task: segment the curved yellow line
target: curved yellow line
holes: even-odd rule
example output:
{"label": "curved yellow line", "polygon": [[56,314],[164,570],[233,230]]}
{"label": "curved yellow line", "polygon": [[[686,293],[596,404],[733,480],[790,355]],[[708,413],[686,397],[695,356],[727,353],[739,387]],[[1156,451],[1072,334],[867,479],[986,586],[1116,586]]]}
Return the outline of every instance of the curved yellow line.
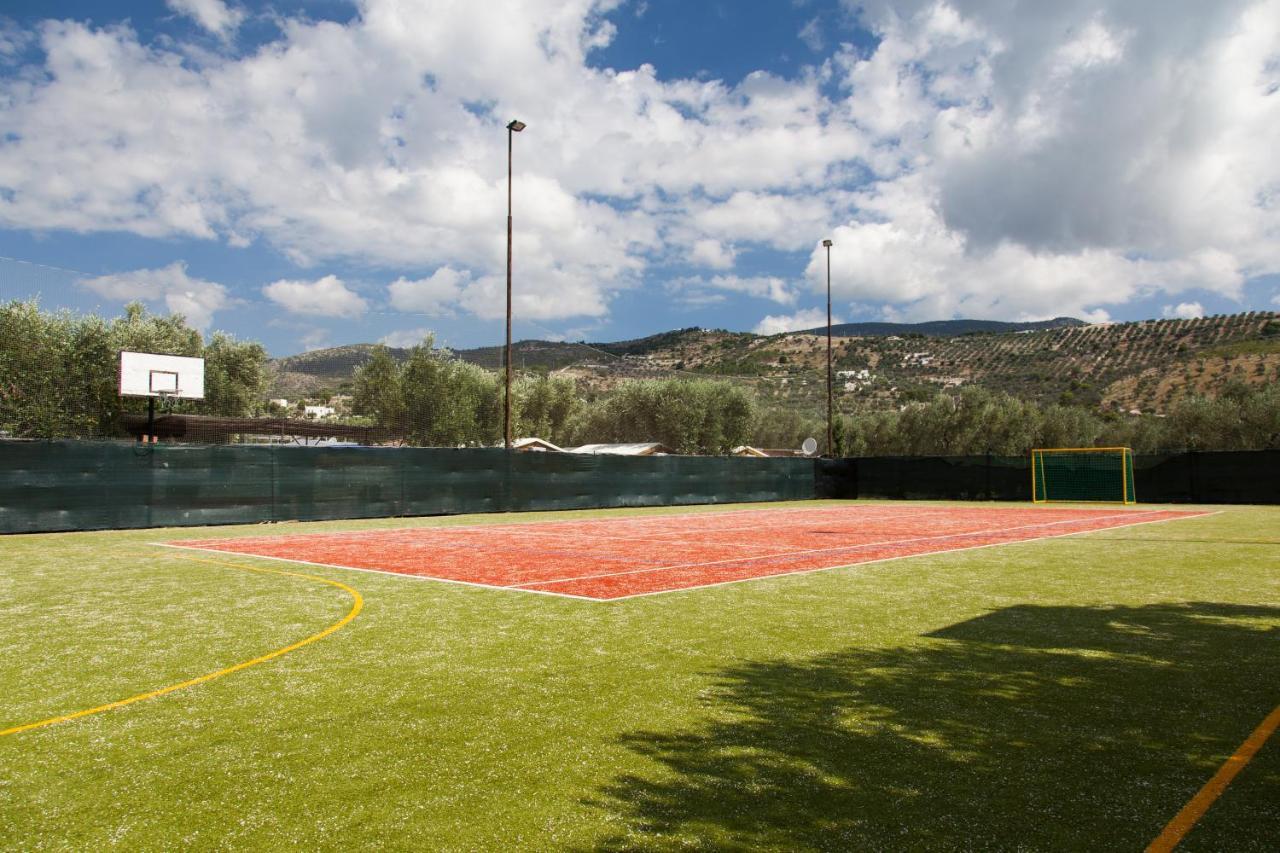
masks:
{"label": "curved yellow line", "polygon": [[1,730],[0,737],[16,734],[108,711],[198,685],[248,668],[269,661],[327,637],[352,622],[363,608],[363,598],[358,591],[341,582],[303,573],[241,565],[212,559],[174,555],[179,559],[212,564],[247,571],[296,577],[329,585],[341,589],[352,598],[352,607],[344,617],[321,631],[289,645],[232,666],[169,686],[91,708]]}

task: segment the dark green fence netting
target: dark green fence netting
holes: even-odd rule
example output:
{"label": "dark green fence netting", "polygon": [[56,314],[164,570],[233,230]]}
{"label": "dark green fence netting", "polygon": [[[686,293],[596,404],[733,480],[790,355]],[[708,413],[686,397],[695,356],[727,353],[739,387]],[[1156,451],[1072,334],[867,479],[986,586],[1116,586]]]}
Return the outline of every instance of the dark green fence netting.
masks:
{"label": "dark green fence netting", "polygon": [[[818,497],[1030,501],[1032,497],[1030,457],[940,456],[936,457],[875,457],[852,459],[817,459],[815,480]],[[1133,456],[1133,487],[1139,503],[1280,504],[1280,450],[1189,452]]]}
{"label": "dark green fence netting", "polygon": [[[817,497],[1031,501],[1029,457],[963,456],[829,459],[694,457],[624,457],[545,453],[508,453],[499,449],[173,445],[146,446],[114,442],[50,441],[0,441],[0,533],[37,532],[490,512],[792,500]],[[1139,455],[1133,459],[1137,501],[1147,503],[1280,503],[1280,450]]]}
{"label": "dark green fence netting", "polygon": [[929,457],[871,457],[852,459],[818,460],[816,478],[819,496],[848,498],[865,497],[902,499],[1012,500],[1031,500],[1030,465],[1026,457],[978,456],[933,456]]}
{"label": "dark green fence netting", "polygon": [[144,445],[109,442],[54,441],[50,442],[0,441],[0,533],[34,532],[509,511],[571,509],[809,499],[814,496],[813,460],[667,456],[639,458],[549,453],[510,453],[500,449],[436,449],[432,448]]}

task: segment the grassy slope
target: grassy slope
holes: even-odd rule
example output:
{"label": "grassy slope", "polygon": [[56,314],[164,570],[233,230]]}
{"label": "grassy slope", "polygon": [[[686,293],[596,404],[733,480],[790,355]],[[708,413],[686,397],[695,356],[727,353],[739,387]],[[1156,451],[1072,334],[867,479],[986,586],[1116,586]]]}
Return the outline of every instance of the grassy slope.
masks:
{"label": "grassy slope", "polygon": [[[300,569],[347,582],[365,594],[366,611],[342,632],[281,659],[181,693],[72,723],[0,739],[0,847],[343,846],[600,849],[953,847],[1137,848],[1149,841],[1280,698],[1280,508],[1227,508],[1221,515],[1057,540],[918,558],[605,604],[471,588],[322,568]],[[255,527],[8,537],[0,543],[0,727],[100,703],[228,665],[300,638],[343,616],[350,601],[329,586],[187,562],[148,541],[268,532]],[[1188,839],[1188,849],[1262,849],[1280,835],[1280,742],[1269,743]],[[473,518],[278,525],[269,531],[463,523]]]}

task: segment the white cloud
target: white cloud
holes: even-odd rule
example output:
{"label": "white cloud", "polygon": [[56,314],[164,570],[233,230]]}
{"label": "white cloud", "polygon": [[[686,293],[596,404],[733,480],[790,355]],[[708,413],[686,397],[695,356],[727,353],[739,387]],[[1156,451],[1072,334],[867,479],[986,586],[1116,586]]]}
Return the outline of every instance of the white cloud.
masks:
{"label": "white cloud", "polygon": [[19,26],[14,21],[0,16],[0,65],[15,61],[19,55],[35,41],[35,34]]}
{"label": "white cloud", "polygon": [[[605,317],[616,292],[642,284],[652,264],[691,259],[713,271],[738,266],[758,248],[802,253],[826,235],[838,239],[832,268],[840,294],[914,317],[986,312],[986,316],[1094,315],[1136,298],[1200,288],[1235,297],[1246,279],[1280,271],[1280,159],[1271,151],[1280,126],[1279,0],[1092,0],[1086,3],[993,4],[988,0],[846,2],[878,38],[872,51],[844,47],[789,79],[760,71],[735,82],[669,79],[654,68],[598,69],[586,60],[614,34],[598,0],[497,0],[484,6],[364,0],[350,23],[281,18],[281,38],[244,55],[191,58],[192,45],[143,41],[132,29],[49,20],[38,27],[44,66],[0,78],[0,227],[268,243],[304,265],[332,260],[437,273],[392,284],[389,299],[425,313],[453,310],[490,318],[502,314],[505,258],[506,120],[518,114],[530,127],[515,139],[515,286],[517,309],[533,319]],[[215,0],[171,0],[212,32],[232,33],[244,12]],[[466,280],[436,281],[440,269],[471,271]],[[762,292],[706,282],[706,293]],[[823,280],[811,261],[807,274],[814,288]]]}
{"label": "white cloud", "polygon": [[[819,308],[801,310],[789,315],[767,315],[757,324],[753,330],[758,335],[773,335],[788,332],[821,327],[825,328],[827,321],[826,310]],[[833,324],[844,322],[833,314],[832,319]]]}
{"label": "white cloud", "polygon": [[400,330],[389,333],[381,338],[380,343],[392,348],[410,348],[422,344],[425,338],[433,334],[433,330],[426,328],[416,328],[412,329]]}
{"label": "white cloud", "polygon": [[310,351],[325,348],[329,346],[330,336],[330,330],[320,327],[315,327],[303,334],[300,339],[304,351]]}
{"label": "white cloud", "polygon": [[218,36],[225,37],[234,32],[244,20],[245,13],[239,9],[233,8],[221,0],[165,0],[167,6],[174,11],[195,20],[201,27]]}
{"label": "white cloud", "polygon": [[1169,305],[1164,306],[1162,313],[1165,318],[1196,319],[1205,316],[1205,311],[1202,305],[1198,302],[1184,302],[1179,303],[1175,306]]}
{"label": "white cloud", "polygon": [[730,292],[773,301],[782,304],[789,305],[795,303],[796,295],[786,280],[773,276],[757,276],[718,275],[710,277],[697,276],[675,279],[667,284],[668,292],[678,293],[685,302],[693,304],[705,304],[719,300],[707,297],[708,292]]}
{"label": "white cloud", "polygon": [[798,37],[811,51],[818,52],[822,50],[824,46],[824,42],[822,26],[822,20],[818,17],[814,17],[805,23],[799,32]]}
{"label": "white cloud", "polygon": [[776,193],[743,192],[735,193],[721,201],[704,201],[691,205],[688,220],[691,227],[719,239],[748,241],[783,250],[803,249],[811,245],[815,234],[823,233],[833,217],[831,205],[847,198],[842,192],[822,196],[793,196]]}
{"label": "white cloud", "polygon": [[262,292],[267,298],[293,313],[306,315],[347,318],[354,318],[363,315],[368,307],[367,301],[348,288],[342,280],[332,274],[314,281],[292,280],[278,280],[263,287]]}
{"label": "white cloud", "polygon": [[700,239],[695,242],[690,253],[690,260],[693,264],[713,269],[729,269],[733,267],[736,253],[732,246],[728,246],[714,239]]}
{"label": "white cloud", "polygon": [[[894,319],[923,320],[955,317],[1041,319],[1067,314],[1086,319],[1103,317],[1102,306],[1116,306],[1156,292],[1174,293],[1195,288],[1209,288],[1236,298],[1243,282],[1232,256],[1209,251],[1169,260],[1134,259],[1114,250],[1086,248],[1071,252],[1036,252],[1010,241],[988,249],[974,249],[963,234],[948,228],[916,177],[887,182],[861,200],[865,215],[834,232],[831,254],[832,294],[836,302],[885,304]],[[826,255],[823,247],[814,247],[806,271],[812,291],[825,289]]]}
{"label": "white cloud", "polygon": [[443,266],[426,279],[408,280],[402,277],[389,285],[389,300],[392,307],[404,312],[421,313],[436,316],[449,313],[456,304],[462,293],[463,287],[470,279],[470,273]]}
{"label": "white cloud", "polygon": [[184,262],[175,262],[165,267],[113,274],[79,280],[80,285],[104,297],[122,302],[139,301],[163,304],[170,313],[183,315],[193,328],[204,330],[208,328],[216,311],[229,307],[236,303],[224,285],[190,276]]}

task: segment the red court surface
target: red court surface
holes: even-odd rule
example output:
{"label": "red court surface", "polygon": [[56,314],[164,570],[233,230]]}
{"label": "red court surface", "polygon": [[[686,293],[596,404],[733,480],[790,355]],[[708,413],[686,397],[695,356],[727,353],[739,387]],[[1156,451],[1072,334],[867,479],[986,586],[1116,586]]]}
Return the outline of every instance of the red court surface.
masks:
{"label": "red court surface", "polygon": [[847,507],[764,509],[635,517],[621,516],[583,520],[390,529],[170,542],[171,546],[271,558],[318,565],[400,574],[426,579],[597,600],[612,600],[905,557],[1041,539],[1196,516],[1208,513],[1143,510],[856,505]]}

